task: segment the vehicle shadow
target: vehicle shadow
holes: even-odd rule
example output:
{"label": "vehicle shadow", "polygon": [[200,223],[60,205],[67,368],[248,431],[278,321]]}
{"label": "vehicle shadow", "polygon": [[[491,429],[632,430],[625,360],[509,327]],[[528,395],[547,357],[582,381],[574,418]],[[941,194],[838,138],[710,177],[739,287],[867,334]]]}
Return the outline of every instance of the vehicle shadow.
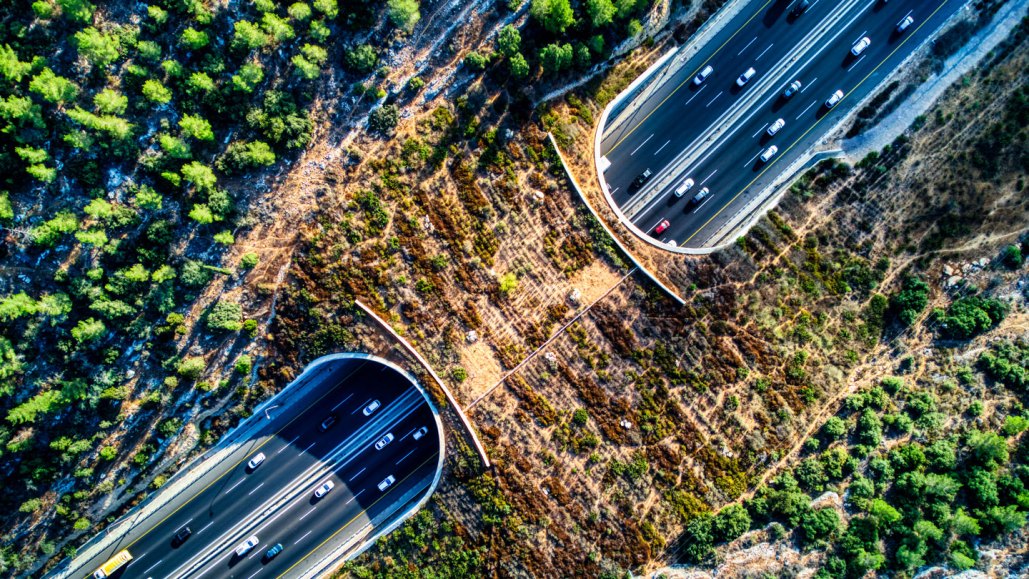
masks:
{"label": "vehicle shadow", "polygon": [[770,8],[766,12],[762,20],[762,23],[765,28],[771,28],[775,23],[786,11],[786,9],[790,3],[790,0],[776,0]]}

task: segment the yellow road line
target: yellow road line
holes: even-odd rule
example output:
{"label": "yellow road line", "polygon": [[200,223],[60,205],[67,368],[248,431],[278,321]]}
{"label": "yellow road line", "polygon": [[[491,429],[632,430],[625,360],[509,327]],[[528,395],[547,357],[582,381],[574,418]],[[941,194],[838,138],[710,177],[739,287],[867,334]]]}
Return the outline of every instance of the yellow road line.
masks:
{"label": "yellow road line", "polygon": [[754,14],[727,39],[702,63],[649,113],[635,126],[631,129],[609,149],[607,155],[609,155],[627,138],[633,134],[647,119],[663,106],[664,103],[669,99],[684,85],[688,82],[712,59],[744,28],[774,0],[767,0]]}
{"label": "yellow road line", "polygon": [[437,451],[419,465],[407,476],[398,483],[393,485],[393,489],[385,493],[378,499],[365,508],[317,546],[280,574],[276,579],[280,579],[332,539],[375,505],[382,500],[397,488],[405,481],[410,478],[423,466],[439,455]]}
{"label": "yellow road line", "polygon": [[[783,154],[770,163],[756,176],[736,194],[690,236],[681,243],[687,243],[724,211],[734,201],[760,178],[801,141],[825,119],[830,115],[827,113],[818,120],[786,149]],[[950,1],[945,0],[910,34],[905,37],[895,49],[874,68],[853,88],[845,94],[841,102],[856,91],[873,74],[895,54],[940,10]]]}

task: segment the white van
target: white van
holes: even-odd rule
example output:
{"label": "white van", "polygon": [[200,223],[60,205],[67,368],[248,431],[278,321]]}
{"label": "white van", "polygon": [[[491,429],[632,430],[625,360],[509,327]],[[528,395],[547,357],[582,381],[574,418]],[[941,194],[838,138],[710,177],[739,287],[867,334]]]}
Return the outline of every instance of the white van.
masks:
{"label": "white van", "polygon": [[674,192],[675,196],[679,198],[683,197],[684,194],[692,188],[694,184],[694,180],[688,177]]}

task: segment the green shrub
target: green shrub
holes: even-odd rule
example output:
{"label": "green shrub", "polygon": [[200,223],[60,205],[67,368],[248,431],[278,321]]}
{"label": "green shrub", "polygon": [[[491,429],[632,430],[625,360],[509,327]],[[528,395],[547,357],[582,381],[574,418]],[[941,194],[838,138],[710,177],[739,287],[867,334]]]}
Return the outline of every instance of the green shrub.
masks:
{"label": "green shrub", "polygon": [[225,331],[234,332],[242,329],[242,306],[235,302],[219,300],[211,307],[206,316],[205,324],[208,329],[216,331]]}
{"label": "green shrub", "polygon": [[967,296],[953,302],[945,313],[941,309],[934,312],[936,320],[940,325],[940,334],[945,337],[955,339],[969,339],[983,333],[997,324],[1007,315],[1008,307],[1005,303],[995,299],[976,296]]}

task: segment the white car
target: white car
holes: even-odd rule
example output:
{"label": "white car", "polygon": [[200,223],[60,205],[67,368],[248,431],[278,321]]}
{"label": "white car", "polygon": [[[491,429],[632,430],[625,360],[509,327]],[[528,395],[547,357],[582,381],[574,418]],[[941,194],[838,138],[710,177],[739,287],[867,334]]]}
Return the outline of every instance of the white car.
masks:
{"label": "white car", "polygon": [[841,90],[836,90],[824,104],[827,109],[833,108],[843,98],[844,94]]}
{"label": "white car", "polygon": [[850,53],[854,56],[859,56],[870,45],[871,41],[869,37],[865,36],[856,42],[853,46]]}
{"label": "white car", "polygon": [[778,151],[777,146],[773,145],[764,150],[760,156],[761,163],[764,163],[770,160]]}
{"label": "white car", "polygon": [[413,440],[417,440],[423,437],[427,432],[427,427],[422,427],[413,433]]}
{"label": "white car", "polygon": [[389,487],[395,482],[395,476],[391,475],[387,477],[377,485],[380,491],[385,491]]}
{"label": "white car", "polygon": [[767,133],[769,136],[773,136],[780,130],[785,126],[785,122],[783,118],[779,118],[772,123],[767,129]]}
{"label": "white car", "polygon": [[394,435],[391,433],[387,433],[375,443],[375,449],[380,450],[387,445],[394,439]]}
{"label": "white car", "polygon": [[326,481],[315,491],[314,496],[316,498],[322,498],[331,491],[334,487],[334,483],[330,480],[331,481]]}
{"label": "white car", "polygon": [[366,406],[363,410],[363,416],[369,416],[379,408],[381,404],[379,400],[374,400]]}
{"label": "white car", "polygon": [[702,70],[697,74],[693,81],[694,85],[701,85],[710,75],[713,71],[713,67],[709,65]]}
{"label": "white car", "polygon": [[681,198],[686,192],[692,188],[694,184],[694,180],[688,177],[674,192],[675,196]]}
{"label": "white car", "polygon": [[248,469],[253,470],[259,466],[265,461],[266,457],[264,453],[259,453],[251,458],[248,464]]}
{"label": "white car", "polygon": [[738,87],[742,87],[756,74],[756,70],[752,67],[747,69],[744,73],[739,76],[736,82]]}
{"label": "white car", "polygon": [[903,18],[896,26],[896,33],[903,33],[906,29],[912,25],[914,21],[912,17],[909,15]]}
{"label": "white car", "polygon": [[236,556],[241,557],[245,556],[249,552],[258,544],[259,540],[256,535],[252,535],[235,549]]}

